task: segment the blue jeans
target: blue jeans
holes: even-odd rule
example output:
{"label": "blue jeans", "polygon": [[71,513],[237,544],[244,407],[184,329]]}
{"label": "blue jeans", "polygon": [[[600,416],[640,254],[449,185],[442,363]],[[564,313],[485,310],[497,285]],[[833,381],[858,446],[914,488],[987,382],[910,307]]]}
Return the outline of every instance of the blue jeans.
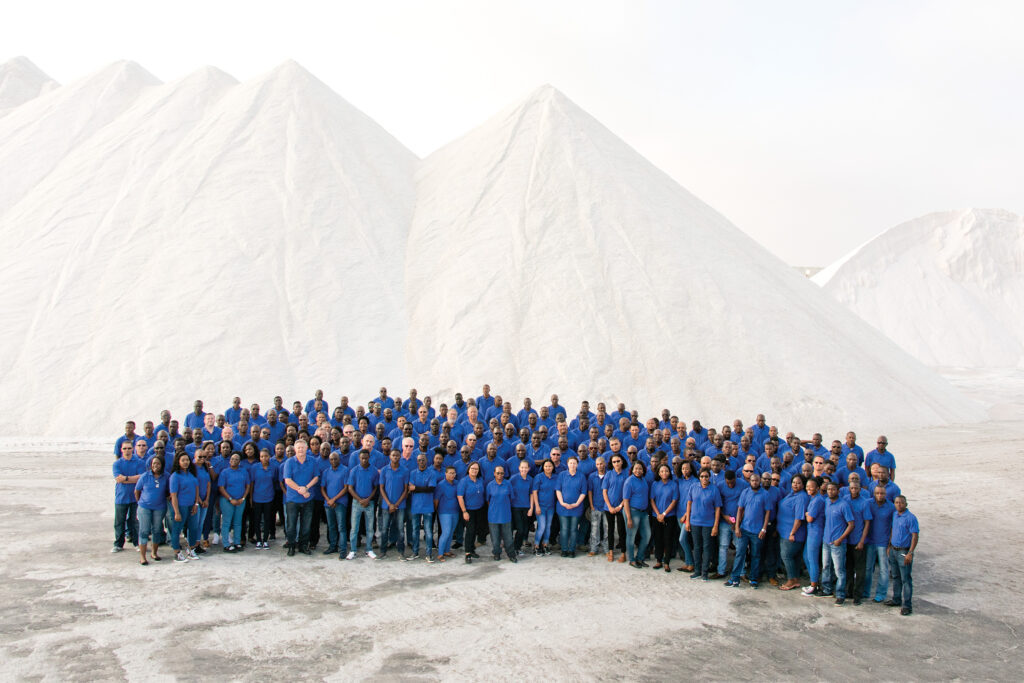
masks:
{"label": "blue jeans", "polygon": [[822,543],[822,539],[821,535],[813,535],[809,533],[805,542],[804,551],[804,562],[808,572],[811,582],[817,585],[820,581],[821,575]]}
{"label": "blue jeans", "polygon": [[647,510],[631,510],[631,514],[633,525],[630,529],[627,523],[627,554],[631,562],[639,562],[644,559],[650,539],[650,518]]}
{"label": "blue jeans", "polygon": [[691,532],[693,544],[693,573],[704,576],[708,575],[713,560],[714,538],[710,535],[714,526],[699,526],[691,523]]}
{"label": "blue jeans", "polygon": [[420,530],[423,530],[425,550],[425,556],[429,557],[432,551],[433,545],[433,513],[415,513],[411,515],[412,521],[412,535],[411,542],[413,555],[418,555],[420,550]]}
{"label": "blue jeans", "polygon": [[355,552],[358,546],[358,534],[361,521],[365,521],[365,540],[366,552],[370,552],[372,547],[375,512],[375,501],[371,501],[364,507],[357,501],[352,501],[351,526],[349,544],[350,551]]}
{"label": "blue jeans", "polygon": [[440,528],[440,537],[438,543],[438,557],[451,552],[452,548],[452,541],[459,516],[457,513],[438,513]]}
{"label": "blue jeans", "polygon": [[492,554],[496,557],[500,556],[501,546],[503,542],[507,558],[513,558],[517,555],[514,549],[514,543],[511,522],[506,523],[489,523],[489,528],[492,544]]}
{"label": "blue jeans", "polygon": [[559,515],[560,529],[560,544],[563,552],[575,552],[577,545],[577,532],[580,518],[576,516]]}
{"label": "blue jeans", "polygon": [[889,549],[888,553],[889,567],[893,585],[893,602],[906,608],[912,608],[912,594],[913,590],[912,573],[913,560],[909,565],[905,564],[906,550]]}
{"label": "blue jeans", "polygon": [[154,544],[159,544],[165,542],[165,536],[163,532],[163,522],[166,509],[154,510],[138,507],[139,533],[139,542],[143,544],[149,542],[151,537]]}
{"label": "blue jeans", "polygon": [[328,530],[328,542],[329,548],[337,550],[343,555],[347,553],[348,541],[347,527],[348,523],[348,503],[344,503],[340,500],[336,503],[334,508],[325,507],[325,513],[327,518]]}
{"label": "blue jeans", "polygon": [[736,539],[734,525],[726,521],[720,521],[718,531],[719,548],[717,573],[721,575],[727,575],[728,555],[728,551],[730,544],[734,543]]}
{"label": "blue jeans", "polygon": [[822,590],[827,593],[834,591],[836,598],[846,598],[846,563],[847,545],[844,541],[838,547],[830,543],[822,543]]}
{"label": "blue jeans", "polygon": [[321,503],[315,502],[311,499],[301,503],[291,502],[285,502],[286,514],[286,535],[288,540],[296,550],[308,546],[311,526],[313,506]]}
{"label": "blue jeans", "polygon": [[114,522],[115,538],[114,545],[123,548],[125,544],[126,534],[129,541],[134,545],[138,545],[138,534],[137,503],[121,504],[115,503],[115,518]]}
{"label": "blue jeans", "polygon": [[180,534],[184,528],[187,532],[187,546],[194,547],[198,542],[200,537],[199,518],[198,513],[192,514],[192,506],[179,507],[181,521],[173,519],[174,514],[172,508],[171,513],[173,522],[172,526],[171,545],[174,550],[181,550],[180,543]]}
{"label": "blue jeans", "polygon": [[871,591],[873,572],[877,564],[878,577],[874,594],[874,599],[880,602],[886,598],[889,586],[889,573],[887,551],[887,545],[867,545],[866,550],[866,560],[864,589],[862,595],[865,599],[871,597]]}
{"label": "blue jeans", "polygon": [[244,499],[239,505],[235,506],[230,503],[230,499],[226,497],[221,497],[220,501],[221,519],[221,542],[222,546],[226,547],[233,544],[229,542],[229,531],[234,530],[234,544],[239,544],[243,542],[241,531],[242,521],[245,505]]}
{"label": "blue jeans", "polygon": [[198,510],[200,537],[205,538],[207,537],[209,528],[206,523],[208,517],[209,517],[210,510],[209,506],[205,508],[200,506]]}
{"label": "blue jeans", "polygon": [[694,564],[693,545],[691,532],[686,531],[682,516],[678,519],[680,531],[679,538],[679,544],[683,552],[683,564],[692,566]]}
{"label": "blue jeans", "polygon": [[[406,508],[398,508],[393,512],[389,511],[388,506],[382,504],[382,522],[380,539],[381,551],[381,557],[387,552],[387,547],[384,540],[394,538],[393,533],[397,533],[397,550],[404,555],[405,549],[405,536],[404,529],[406,513]],[[391,529],[394,524],[394,530]]]}
{"label": "blue jeans", "polygon": [[535,545],[548,543],[551,529],[551,524],[554,513],[553,509],[549,510],[542,510],[537,517],[537,526],[535,532]]}
{"label": "blue jeans", "polygon": [[751,532],[741,529],[741,533],[736,539],[736,549],[731,578],[733,582],[738,580],[742,574],[745,562],[746,553],[749,547],[750,553],[750,568],[747,575],[752,584],[758,582],[760,573],[762,542],[757,533]]}
{"label": "blue jeans", "polygon": [[803,552],[805,541],[789,541],[787,536],[786,538],[780,538],[781,556],[785,569],[788,580],[800,579],[800,558]]}

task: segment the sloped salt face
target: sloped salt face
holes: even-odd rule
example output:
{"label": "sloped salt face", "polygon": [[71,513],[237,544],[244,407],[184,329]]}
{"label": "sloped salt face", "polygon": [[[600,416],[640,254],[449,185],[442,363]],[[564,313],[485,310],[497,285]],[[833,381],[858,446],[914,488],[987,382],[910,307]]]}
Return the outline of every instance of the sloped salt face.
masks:
{"label": "sloped salt face", "polygon": [[[218,410],[236,393],[260,402],[279,392],[305,393],[320,385],[331,394],[345,390],[373,392],[379,382],[404,385],[403,348],[405,321],[401,267],[413,200],[416,156],[295,63],[286,63],[266,76],[241,85],[215,70],[204,70],[177,83],[153,89],[96,136],[59,160],[58,168],[0,221],[0,230],[13,246],[1,256],[0,285],[15,304],[6,310],[0,345],[15,352],[0,360],[0,431],[11,434],[92,435],[117,427],[120,420],[153,416],[166,406],[181,412],[198,396]],[[19,144],[41,144],[47,133],[32,138]]]}
{"label": "sloped salt face", "polygon": [[0,65],[0,118],[16,107],[56,88],[58,84],[26,57],[16,57]]}
{"label": "sloped salt face", "polygon": [[932,213],[889,229],[812,278],[826,291],[926,365],[951,368],[1003,368],[1024,367],[1024,318],[1018,313],[1024,309],[1024,218],[1004,210],[969,209]]}
{"label": "sloped salt face", "polygon": [[824,297],[821,292],[652,165],[551,87],[546,88],[424,160],[418,176],[418,199],[407,251],[406,284],[410,322],[406,349],[410,381],[446,392],[474,390],[486,381],[507,397],[529,395],[543,403],[550,392],[559,392],[564,404],[575,407],[580,399],[622,401],[646,414],[668,405],[683,419],[703,418],[714,424],[766,411],[776,423],[803,430],[931,424],[981,417],[977,407],[875,330]]}

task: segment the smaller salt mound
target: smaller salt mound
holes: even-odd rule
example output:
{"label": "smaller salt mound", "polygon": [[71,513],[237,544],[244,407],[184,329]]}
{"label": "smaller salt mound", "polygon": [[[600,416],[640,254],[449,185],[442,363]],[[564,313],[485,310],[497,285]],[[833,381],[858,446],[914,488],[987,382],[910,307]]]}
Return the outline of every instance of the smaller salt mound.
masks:
{"label": "smaller salt mound", "polygon": [[935,367],[988,368],[1024,367],[1024,272],[1024,218],[1005,210],[970,209],[932,213],[889,229],[817,274],[813,279],[823,289],[927,365]]}
{"label": "smaller salt mound", "polygon": [[0,118],[16,107],[58,87],[58,84],[28,59],[24,57],[16,57],[0,65]]}

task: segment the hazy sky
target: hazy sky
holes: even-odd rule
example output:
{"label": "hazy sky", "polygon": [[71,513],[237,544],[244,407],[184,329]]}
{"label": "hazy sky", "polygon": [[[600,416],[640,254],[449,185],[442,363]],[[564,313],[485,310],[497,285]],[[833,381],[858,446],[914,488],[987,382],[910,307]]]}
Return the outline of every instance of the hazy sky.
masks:
{"label": "hazy sky", "polygon": [[8,57],[25,55],[56,79],[65,83],[121,58],[133,59],[163,80],[171,80],[211,63],[244,81],[293,57],[423,157],[546,82],[554,85],[676,179],[790,264],[824,265],[884,229],[930,211],[967,207],[998,207],[1024,214],[1024,2],[934,1],[682,2],[525,2],[449,2],[24,2],[5,6],[0,42]]}

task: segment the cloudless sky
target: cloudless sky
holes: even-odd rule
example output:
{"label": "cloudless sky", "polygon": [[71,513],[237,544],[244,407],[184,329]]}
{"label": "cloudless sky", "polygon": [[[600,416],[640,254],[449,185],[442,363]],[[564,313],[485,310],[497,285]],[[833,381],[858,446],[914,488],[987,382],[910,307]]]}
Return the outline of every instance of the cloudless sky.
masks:
{"label": "cloudless sky", "polygon": [[63,84],[119,59],[133,59],[162,80],[172,80],[209,63],[245,81],[292,57],[377,121],[422,157],[546,83],[551,83],[657,165],[783,259],[793,265],[824,265],[886,228],[930,211],[969,207],[1003,208],[1024,214],[1024,2],[859,0],[658,2],[454,1],[410,2],[22,2],[4,7],[0,44],[10,57],[23,54]]}

